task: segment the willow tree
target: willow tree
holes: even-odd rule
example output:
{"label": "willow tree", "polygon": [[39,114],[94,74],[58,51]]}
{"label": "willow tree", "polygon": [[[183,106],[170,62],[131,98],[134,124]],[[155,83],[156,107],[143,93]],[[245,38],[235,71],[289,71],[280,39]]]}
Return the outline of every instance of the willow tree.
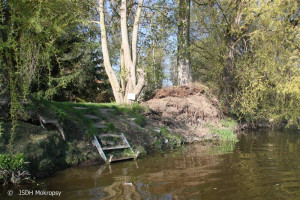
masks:
{"label": "willow tree", "polygon": [[127,13],[127,0],[122,0],[120,8],[121,28],[121,38],[120,61],[120,70],[121,72],[118,78],[112,66],[111,61],[110,55],[108,47],[108,37],[105,24],[104,4],[104,0],[98,0],[98,10],[100,14],[100,21],[93,21],[100,25],[101,37],[101,44],[104,63],[105,70],[108,76],[113,92],[115,99],[118,104],[123,104],[121,103],[129,104],[133,102],[140,94],[145,84],[145,73],[143,69],[137,69],[137,48],[138,32],[141,15],[142,8],[143,4],[143,0],[138,1],[138,6],[136,10],[132,31],[131,44],[129,43]]}
{"label": "willow tree", "polygon": [[204,32],[204,36],[193,38],[192,49],[192,53],[194,70],[204,83],[212,82],[212,84],[218,91],[229,112],[249,122],[258,122],[263,120],[267,121],[271,119],[272,122],[280,122],[292,120],[299,121],[300,111],[300,90],[299,85],[300,81],[299,60],[299,1],[295,0],[283,1],[279,0],[257,1],[237,0],[207,1],[207,5],[193,10],[193,20],[197,20],[194,25],[200,33]]}
{"label": "willow tree", "polygon": [[[71,82],[78,73],[70,70],[75,65],[79,65],[77,61],[79,56],[71,51],[74,49],[78,50],[74,44],[79,44],[78,38],[83,36],[82,31],[85,30],[84,23],[89,16],[90,0],[79,1],[59,0],[46,1],[42,0],[23,1],[17,0],[2,0],[0,3],[0,108],[0,120],[6,120],[10,117],[13,124],[10,141],[12,143],[14,136],[14,130],[18,118],[25,118],[26,114],[23,103],[28,102],[28,95],[32,96],[34,91],[35,95],[39,92],[45,93],[49,92],[51,93],[58,88],[62,88],[66,87],[67,83]],[[2,113],[3,110],[8,108],[10,112]],[[81,45],[86,46],[86,43]]]}

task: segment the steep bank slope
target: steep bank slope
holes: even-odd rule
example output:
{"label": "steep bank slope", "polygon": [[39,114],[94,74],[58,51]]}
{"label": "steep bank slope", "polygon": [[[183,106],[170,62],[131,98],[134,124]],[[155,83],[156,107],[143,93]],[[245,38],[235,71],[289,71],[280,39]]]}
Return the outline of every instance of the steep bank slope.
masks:
{"label": "steep bank slope", "polygon": [[[13,146],[13,153],[24,153],[29,163],[29,169],[36,176],[43,176],[48,175],[52,172],[68,167],[97,164],[104,163],[92,143],[92,138],[94,134],[105,133],[113,134],[120,133],[124,134],[135,152],[139,151],[143,155],[151,152],[167,150],[178,147],[183,143],[189,143],[197,141],[205,141],[226,140],[235,141],[236,137],[233,133],[236,123],[231,119],[224,117],[219,108],[219,104],[217,98],[213,96],[205,86],[198,84],[194,84],[189,86],[182,86],[162,89],[157,91],[150,100],[144,102],[139,105],[135,104],[128,106],[112,104],[99,104],[87,103],[83,104],[50,102],[48,101],[36,102],[27,108],[31,116],[19,122],[16,130],[15,139]],[[10,122],[5,122],[4,125],[5,130],[0,141],[0,153],[8,153],[7,145],[9,140],[9,132]],[[56,126],[44,127],[40,124],[37,116],[42,116],[50,121],[54,119],[58,121],[64,131],[65,141]],[[95,124],[101,126],[96,129]]]}

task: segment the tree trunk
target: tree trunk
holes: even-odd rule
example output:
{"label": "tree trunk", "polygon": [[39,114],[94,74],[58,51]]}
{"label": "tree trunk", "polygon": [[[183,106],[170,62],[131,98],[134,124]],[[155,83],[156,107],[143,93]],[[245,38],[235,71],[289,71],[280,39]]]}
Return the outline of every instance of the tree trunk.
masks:
{"label": "tree trunk", "polygon": [[108,76],[112,89],[116,102],[119,104],[123,103],[123,97],[122,92],[120,88],[119,82],[111,65],[109,53],[107,43],[107,36],[105,24],[104,11],[104,0],[99,0],[99,5],[98,9],[100,14],[100,21],[101,39],[102,52],[103,56],[105,70]]}
{"label": "tree trunk", "polygon": [[99,0],[99,4],[100,22],[95,22],[100,24],[101,36],[101,43],[104,62],[105,69],[108,76],[117,103],[120,104],[121,103],[130,104],[135,100],[128,100],[128,93],[133,93],[137,99],[145,84],[145,73],[143,69],[138,69],[138,76],[136,76],[136,63],[137,49],[136,51],[138,33],[139,23],[143,1],[144,0],[140,0],[138,6],[134,21],[132,37],[132,49],[130,46],[128,37],[127,20],[127,4],[126,0],[122,0],[120,9],[121,23],[121,41],[120,61],[121,65],[120,82],[117,78],[111,65],[109,53],[107,45],[107,35],[105,26],[104,15],[104,0]]}
{"label": "tree trunk", "polygon": [[130,49],[129,41],[128,37],[127,20],[127,9],[126,0],[122,0],[121,3],[120,13],[121,19],[121,25],[122,45],[124,54],[124,61],[125,67],[127,74],[127,81],[126,92],[124,97],[124,101],[128,104],[132,103],[132,101],[128,99],[128,93],[133,93],[137,99],[138,95],[139,96],[141,91],[144,86],[145,82],[145,75],[144,70],[140,69],[139,70],[138,77],[136,77],[136,62],[137,48],[136,50],[137,42],[138,32],[140,16],[141,16],[141,11],[143,3],[143,0],[140,0],[138,6],[135,17],[134,22],[132,36],[132,48]]}
{"label": "tree trunk", "polygon": [[231,35],[230,39],[226,61],[225,66],[223,71],[224,89],[224,94],[227,96],[233,93],[233,85],[232,83],[234,78],[235,60],[235,45],[236,41],[234,37],[232,36]]}
{"label": "tree trunk", "polygon": [[239,40],[236,33],[234,32],[232,33],[230,29],[234,29],[240,26],[240,24],[242,16],[242,5],[241,1],[237,0],[236,0],[234,6],[235,4],[235,11],[230,21],[231,21],[230,27],[229,30],[227,34],[228,44],[228,51],[225,66],[223,70],[223,80],[224,86],[223,95],[225,99],[225,105],[229,106],[231,101],[231,98],[234,93],[234,87],[233,83],[235,75],[235,58],[236,46]]}
{"label": "tree trunk", "polygon": [[178,56],[177,60],[178,74],[178,84],[181,85],[186,85],[192,81],[191,75],[190,60],[190,54],[189,50],[190,42],[189,34],[190,22],[190,0],[178,0],[179,11],[178,16]]}

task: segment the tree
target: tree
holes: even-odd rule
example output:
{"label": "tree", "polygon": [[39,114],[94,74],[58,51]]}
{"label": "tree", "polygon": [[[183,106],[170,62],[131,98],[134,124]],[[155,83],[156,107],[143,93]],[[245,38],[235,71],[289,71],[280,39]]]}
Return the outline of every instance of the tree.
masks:
{"label": "tree", "polygon": [[178,84],[181,85],[185,85],[191,82],[191,77],[190,56],[190,35],[189,37],[190,31],[189,32],[190,26],[190,4],[191,4],[190,0],[179,0],[177,1],[178,7],[178,32],[177,36],[178,40],[178,47],[177,51],[178,55],[177,59],[178,77]]}
{"label": "tree", "polygon": [[127,0],[122,0],[120,8],[121,28],[121,39],[120,62],[120,68],[121,74],[118,79],[112,67],[108,46],[107,38],[108,38],[106,29],[105,25],[104,6],[104,0],[99,0],[98,10],[100,15],[100,21],[95,21],[100,24],[101,38],[101,44],[104,63],[105,70],[108,76],[113,92],[116,102],[119,104],[123,103],[128,104],[132,103],[132,101],[128,99],[128,94],[133,93],[136,99],[140,94],[145,84],[145,73],[143,69],[136,69],[137,63],[137,47],[138,31],[140,20],[143,3],[143,0],[140,0],[137,7],[132,30],[132,34],[131,49],[130,47],[128,34],[127,9]]}
{"label": "tree", "polygon": [[[26,117],[23,103],[28,102],[29,96],[39,97],[43,98],[48,96],[50,98],[59,90],[63,89],[79,75],[80,75],[81,57],[86,42],[83,38],[86,28],[85,23],[90,15],[89,8],[91,4],[90,0],[77,1],[61,0],[44,1],[42,0],[22,1],[18,0],[1,0],[0,5],[0,102],[4,98],[5,106],[10,109],[10,117],[13,123],[13,130],[16,126],[16,120],[20,117]],[[11,134],[10,142],[13,141],[14,134]],[[87,45],[88,49],[91,46]]]}
{"label": "tree", "polygon": [[216,89],[224,104],[224,108],[230,113],[248,122],[268,121],[269,120],[280,122],[292,120],[295,121],[299,120],[300,91],[299,84],[300,79],[299,68],[299,51],[299,26],[297,22],[299,17],[299,2],[295,0],[285,1],[276,0],[264,1],[255,1],[239,0],[235,1],[223,0],[215,0],[213,1],[206,1],[206,6],[199,6],[193,10],[193,27],[198,33],[193,35],[192,40],[192,51],[193,67],[195,78],[211,85]]}

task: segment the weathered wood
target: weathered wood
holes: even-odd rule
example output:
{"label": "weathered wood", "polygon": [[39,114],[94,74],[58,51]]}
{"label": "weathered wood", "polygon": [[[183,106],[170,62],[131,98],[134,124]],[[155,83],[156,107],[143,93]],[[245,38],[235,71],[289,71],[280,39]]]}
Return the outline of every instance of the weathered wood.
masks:
{"label": "weathered wood", "polygon": [[99,138],[108,137],[123,137],[121,135],[113,134],[99,134],[98,136]]}
{"label": "weathered wood", "polygon": [[64,141],[65,139],[65,135],[63,129],[59,123],[58,120],[48,119],[47,119],[44,117],[40,115],[38,115],[41,126],[45,129],[46,129],[44,125],[45,124],[52,124],[57,127],[57,128],[61,135]]}
{"label": "weathered wood", "polygon": [[125,160],[134,159],[134,157],[130,156],[128,157],[113,157],[111,161],[112,162]]}
{"label": "weathered wood", "polygon": [[119,145],[119,146],[105,147],[101,148],[104,150],[112,150],[121,149],[132,148],[128,145],[122,145],[124,146]]}
{"label": "weathered wood", "polygon": [[101,146],[98,140],[94,134],[94,140],[92,142],[94,146],[96,146],[97,149],[100,155],[104,160],[105,161],[107,161],[107,159],[104,152],[103,151]]}

